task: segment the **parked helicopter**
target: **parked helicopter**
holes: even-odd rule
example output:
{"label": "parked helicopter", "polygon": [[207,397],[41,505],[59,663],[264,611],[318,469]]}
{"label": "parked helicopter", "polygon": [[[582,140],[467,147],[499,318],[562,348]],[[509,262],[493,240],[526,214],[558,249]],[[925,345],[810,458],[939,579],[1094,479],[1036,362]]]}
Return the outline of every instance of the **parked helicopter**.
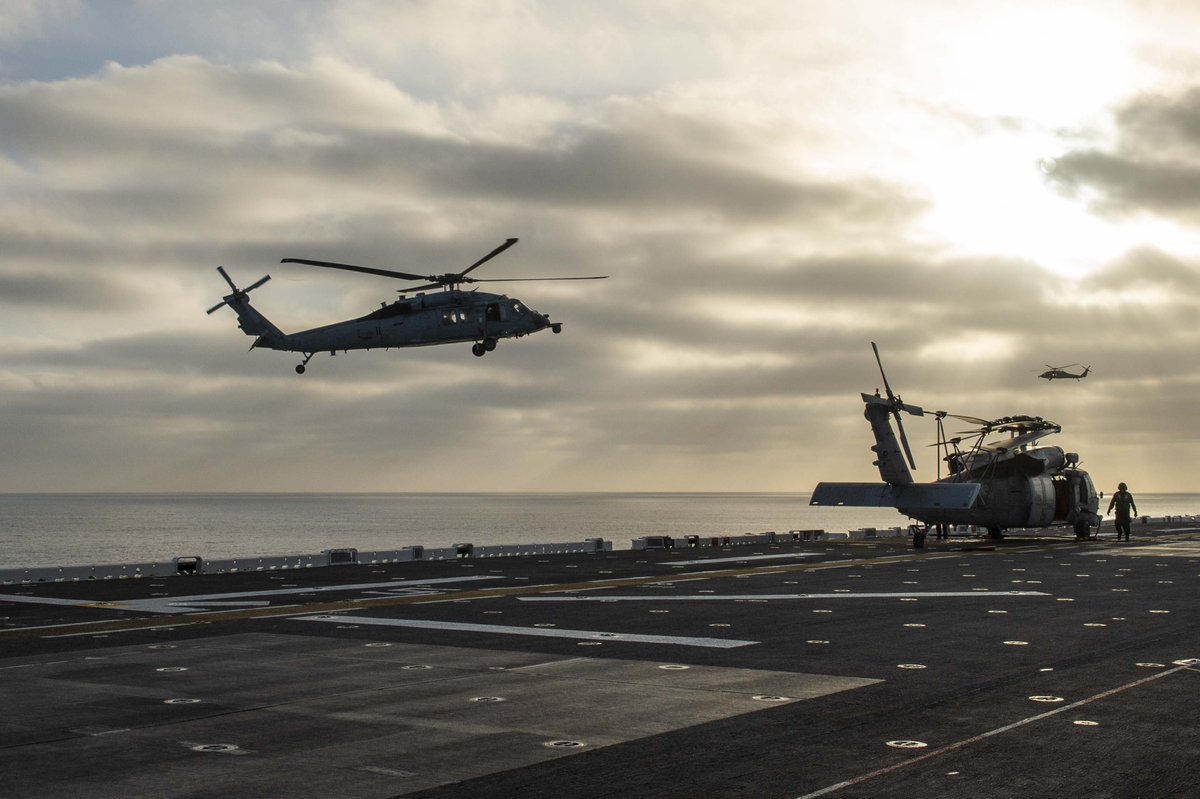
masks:
{"label": "parked helicopter", "polygon": [[[286,257],[280,263],[296,263],[424,282],[420,285],[400,290],[400,298],[362,317],[289,334],[280,330],[248,302],[247,294],[270,280],[269,274],[243,290],[238,288],[222,266],[216,268],[233,291],[206,312],[210,314],[226,304],[236,312],[241,330],[257,338],[251,347],[303,353],[304,359],[295,369],[301,375],[316,352],[342,350],[426,346],[473,341],[472,353],[479,357],[495,349],[500,338],[520,337],[548,328],[559,334],[563,323],[550,321],[549,316],[532,310],[517,299],[498,294],[461,290],[458,286],[469,283],[550,280],[597,280],[608,276],[478,279],[467,274],[517,243],[518,238],[511,238],[461,272],[434,275],[424,275],[338,263]],[[438,287],[445,290],[431,295],[422,292]]]}
{"label": "parked helicopter", "polygon": [[1053,366],[1046,364],[1048,371],[1041,373],[1038,377],[1051,381],[1055,379],[1067,379],[1067,378],[1079,380],[1086,378],[1090,372],[1090,366],[1085,367],[1082,373],[1074,374],[1065,370],[1072,366],[1080,366],[1080,364],[1075,363],[1062,366]]}
{"label": "parked helicopter", "polygon": [[[1006,528],[1044,528],[1056,524],[1072,524],[1077,538],[1088,538],[1090,527],[1100,523],[1097,492],[1088,473],[1078,468],[1079,456],[1055,446],[1033,446],[1040,438],[1062,431],[1059,424],[1034,416],[1011,416],[990,420],[938,411],[927,412],[894,395],[885,376],[877,345],[872,342],[887,396],[861,394],[876,443],[872,448],[883,483],[818,483],[809,504],[879,507],[893,507],[921,524],[912,525],[914,547],[923,547],[928,530],[934,525],[974,525],[986,528],[991,538],[1001,538]],[[937,421],[938,479],[931,483],[915,483],[908,467],[916,468],[901,420],[901,412],[917,416],[934,415]],[[947,416],[968,422],[978,427],[946,439],[943,422]],[[941,462],[947,463],[949,475],[941,478]],[[899,442],[890,422],[893,415],[899,432]],[[995,433],[1008,436],[997,440],[984,441]]]}

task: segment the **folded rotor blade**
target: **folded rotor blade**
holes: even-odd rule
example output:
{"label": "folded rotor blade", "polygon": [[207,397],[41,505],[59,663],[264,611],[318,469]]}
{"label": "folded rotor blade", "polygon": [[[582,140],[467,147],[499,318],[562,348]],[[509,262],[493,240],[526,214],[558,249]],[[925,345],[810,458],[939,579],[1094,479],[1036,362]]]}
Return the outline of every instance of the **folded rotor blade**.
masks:
{"label": "folded rotor blade", "polygon": [[982,426],[987,426],[991,423],[989,421],[981,418],[964,415],[941,412],[937,412],[940,414],[963,421]]}
{"label": "folded rotor blade", "polygon": [[290,258],[283,258],[280,263],[296,263],[358,272],[407,280],[435,280],[437,276],[429,275],[420,275],[396,271],[346,264],[306,259]]}

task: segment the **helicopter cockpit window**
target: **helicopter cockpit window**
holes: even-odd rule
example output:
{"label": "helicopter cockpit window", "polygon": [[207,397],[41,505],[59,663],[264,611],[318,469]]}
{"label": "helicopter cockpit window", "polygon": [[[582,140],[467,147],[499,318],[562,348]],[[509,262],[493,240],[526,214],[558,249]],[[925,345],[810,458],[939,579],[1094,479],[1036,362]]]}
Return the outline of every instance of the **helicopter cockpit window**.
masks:
{"label": "helicopter cockpit window", "polygon": [[519,302],[514,301],[512,304],[512,311],[517,315],[522,315],[527,313],[527,309]]}

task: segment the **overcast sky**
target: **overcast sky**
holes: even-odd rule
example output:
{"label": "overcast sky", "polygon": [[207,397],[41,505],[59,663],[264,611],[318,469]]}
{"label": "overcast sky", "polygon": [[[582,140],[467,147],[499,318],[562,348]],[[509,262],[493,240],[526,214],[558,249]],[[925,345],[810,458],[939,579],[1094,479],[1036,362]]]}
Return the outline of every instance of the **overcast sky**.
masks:
{"label": "overcast sky", "polygon": [[[907,402],[976,416],[1039,415],[1064,426],[1049,442],[1077,452],[1103,491],[1125,479],[1135,492],[1197,490],[1200,290],[1200,11],[1194,2],[918,0],[491,2],[5,0],[0,18],[0,491],[810,491],[818,480],[876,480],[859,393],[880,385],[869,341],[879,342],[890,381]],[[333,260],[422,273],[460,270],[513,235],[521,242],[476,273],[482,277],[611,274],[609,281],[497,284],[564,325],[473,358],[469,344],[317,356],[298,377],[296,354],[253,350],[229,309],[204,314],[228,289],[214,268],[221,263],[242,286],[270,274],[253,303],[285,332],[361,315],[395,296],[394,280],[278,263],[284,256]],[[1046,363],[1091,365],[1084,382],[1037,380]],[[906,426],[914,445],[934,442],[933,421],[912,418]],[[935,477],[933,450],[915,446],[921,479]]]}

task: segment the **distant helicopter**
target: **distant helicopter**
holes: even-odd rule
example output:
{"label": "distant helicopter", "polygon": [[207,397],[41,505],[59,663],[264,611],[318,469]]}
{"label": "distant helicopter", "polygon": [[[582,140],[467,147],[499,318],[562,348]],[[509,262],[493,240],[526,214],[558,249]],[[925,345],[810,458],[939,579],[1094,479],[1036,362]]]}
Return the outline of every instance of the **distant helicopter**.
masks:
{"label": "distant helicopter", "polygon": [[1046,364],[1048,371],[1041,373],[1038,377],[1051,381],[1055,379],[1067,379],[1067,378],[1079,380],[1086,378],[1090,372],[1090,366],[1084,368],[1083,372],[1079,374],[1072,373],[1065,370],[1072,366],[1080,366],[1080,364],[1075,363],[1062,366],[1053,366]]}
{"label": "distant helicopter", "polygon": [[[1013,416],[990,420],[938,411],[927,412],[937,418],[939,463],[937,482],[915,483],[908,467],[916,468],[901,421],[901,411],[921,417],[927,413],[921,407],[906,404],[890,389],[876,344],[872,342],[887,396],[862,394],[867,418],[875,438],[874,452],[882,483],[818,483],[809,504],[880,507],[893,507],[921,524],[912,526],[914,547],[922,547],[931,525],[974,525],[986,528],[990,538],[1000,539],[1008,528],[1039,528],[1059,524],[1072,525],[1077,538],[1088,538],[1090,527],[1100,523],[1098,494],[1088,473],[1078,468],[1079,456],[1055,446],[1032,447],[1040,438],[1062,431],[1058,424],[1038,417]],[[946,439],[943,423],[947,416],[965,421],[978,427]],[[940,461],[946,462],[950,475],[940,478]],[[898,442],[889,417],[894,415],[900,436]],[[985,442],[992,434],[1007,434],[1006,438]]]}
{"label": "distant helicopter", "polygon": [[[520,337],[549,328],[557,335],[563,325],[507,296],[457,288],[465,283],[552,280],[597,280],[608,276],[479,279],[467,274],[517,243],[518,238],[511,238],[461,272],[436,275],[424,275],[338,263],[285,257],[280,263],[298,263],[423,282],[422,286],[400,289],[401,298],[362,317],[289,334],[280,330],[248,302],[247,294],[270,280],[269,274],[243,290],[238,288],[222,266],[216,268],[233,291],[206,312],[211,314],[226,304],[236,312],[241,330],[257,339],[251,347],[303,353],[305,359],[294,368],[299,375],[316,352],[343,350],[425,346],[473,341],[472,353],[479,357],[495,349],[500,338]],[[420,292],[438,287],[445,291],[429,295]]]}

